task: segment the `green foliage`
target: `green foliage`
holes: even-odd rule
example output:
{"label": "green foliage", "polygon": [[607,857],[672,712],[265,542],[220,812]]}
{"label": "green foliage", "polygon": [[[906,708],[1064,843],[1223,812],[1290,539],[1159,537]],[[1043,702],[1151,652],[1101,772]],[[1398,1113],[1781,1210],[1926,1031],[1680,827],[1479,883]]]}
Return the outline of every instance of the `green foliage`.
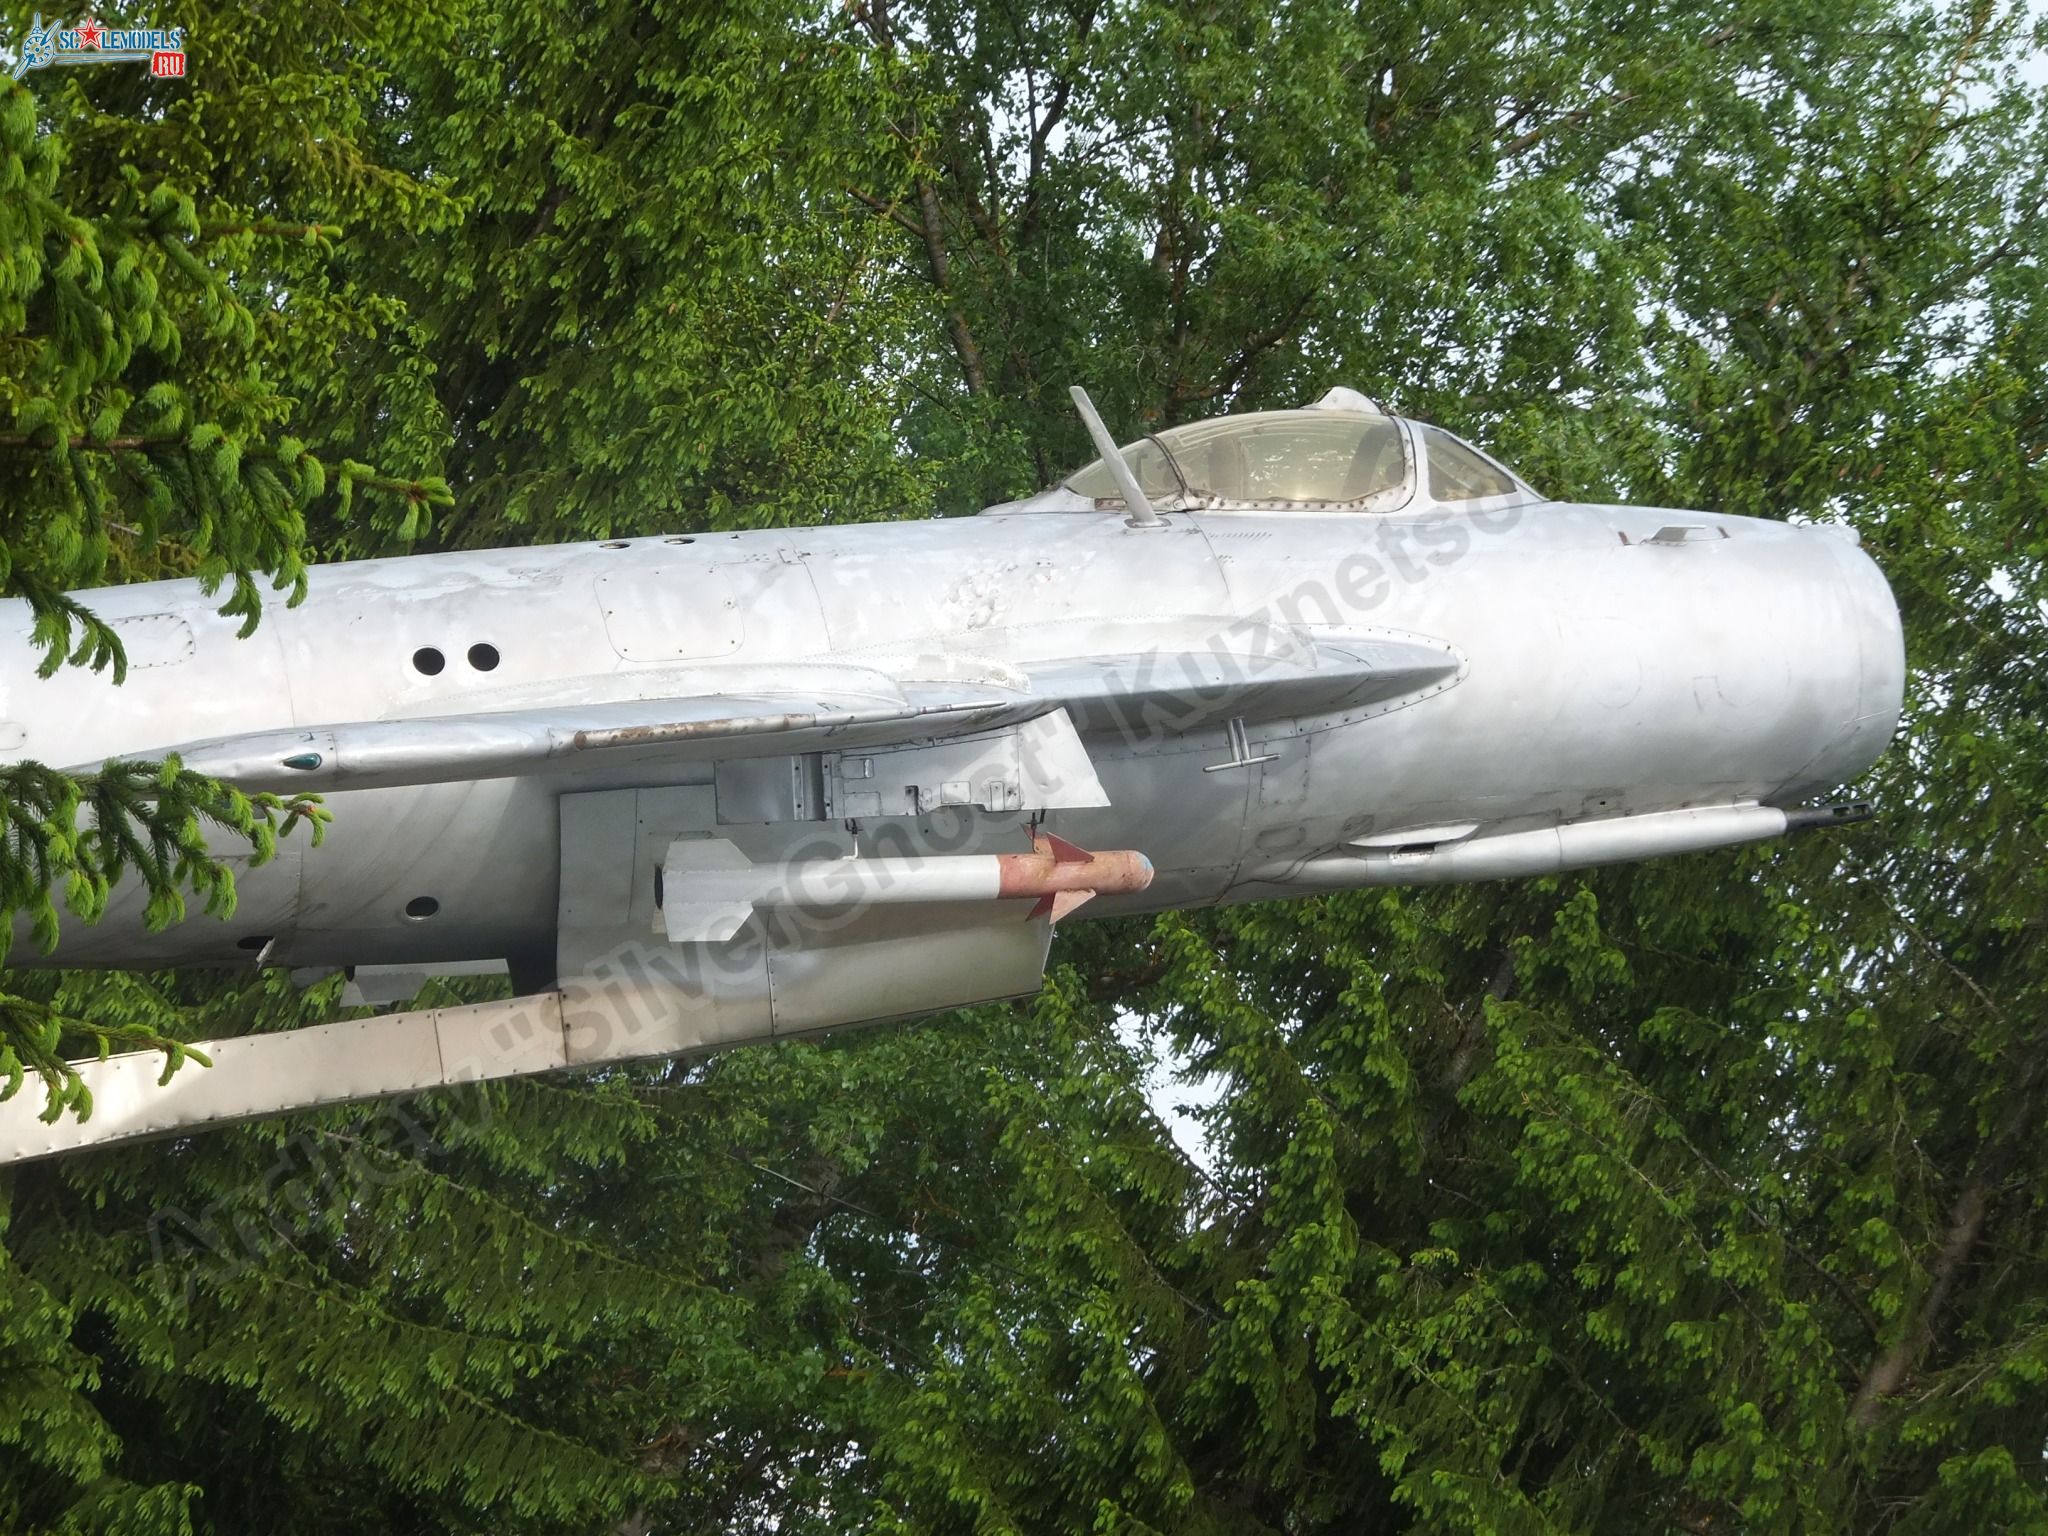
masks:
{"label": "green foliage", "polygon": [[610,536],[638,529],[739,526],[927,513],[932,467],[903,452],[891,355],[913,344],[921,287],[895,260],[890,233],[846,208],[847,167],[871,155],[860,135],[876,84],[837,35],[793,22],[774,4],[647,10],[615,3],[590,11],[473,7],[440,67],[412,72],[407,111],[386,125],[392,162],[463,189],[464,220],[402,247],[376,271],[432,345],[432,388],[453,433],[448,467],[464,493],[442,538],[462,545]]}
{"label": "green foliage", "polygon": [[[1907,724],[1868,785],[1884,819],[1828,839],[1511,886],[1356,895],[1067,929],[1033,1004],[680,1065],[318,1115],[16,1171],[0,1192],[0,1525],[28,1530],[895,1531],[1961,1532],[2048,1529],[2048,1119],[2043,578],[2048,338],[2043,302],[2041,41],[2013,9],[1792,3],[1751,15],[1676,6],[899,4],[564,9],[525,0],[197,18],[191,82],[50,70],[30,87],[46,131],[16,145],[1,228],[86,230],[99,266],[51,241],[7,259],[72,341],[0,327],[0,405],[61,400],[51,441],[0,450],[8,558],[49,590],[107,575],[283,573],[300,524],[322,554],[964,510],[1044,484],[1088,454],[1063,389],[1081,379],[1121,427],[1303,400],[1340,381],[1484,439],[1551,493],[1853,521],[1900,594],[1913,666]],[[88,911],[125,863],[212,898],[193,829],[210,819],[258,841],[294,813],[121,771],[103,793],[153,799],[170,835],[86,845],[91,794],[26,771],[10,783],[7,899],[32,911],[84,847]],[[207,1039],[332,1017],[335,994],[268,975],[21,979],[23,1040]],[[452,507],[422,478],[358,502],[306,458],[446,474]],[[1201,1158],[1158,1119],[1161,1073],[1200,1098]],[[46,605],[45,649],[92,658],[92,630]],[[127,461],[165,477],[156,523]]]}
{"label": "green foliage", "polygon": [[[90,774],[64,774],[27,762],[0,768],[0,899],[7,911],[27,916],[33,938],[46,952],[56,944],[59,922],[54,896],[61,885],[68,909],[82,922],[96,922],[105,914],[115,886],[125,878],[140,886],[146,925],[154,932],[186,917],[186,891],[203,896],[207,916],[231,916],[236,902],[232,868],[215,854],[207,828],[221,829],[249,847],[248,864],[261,865],[275,854],[277,839],[304,821],[317,847],[329,815],[314,797],[251,796],[184,769],[174,755],[158,765],[112,761]],[[83,1040],[103,1058],[116,1046],[165,1052],[164,1081],[193,1052],[149,1025],[116,1026],[69,1014],[28,997],[0,992],[8,1027],[0,1037],[0,1099],[20,1091],[26,1070],[36,1072],[48,1089],[46,1119],[68,1110],[90,1114],[91,1095],[63,1053]],[[14,935],[0,929],[0,960]]]}
{"label": "green foliage", "polygon": [[[188,575],[254,631],[265,581],[294,601],[303,589],[309,515],[348,517],[359,486],[396,511],[366,520],[399,539],[417,537],[451,494],[439,475],[401,481],[351,457],[374,445],[350,441],[326,458],[306,436],[306,400],[367,327],[336,322],[351,296],[336,276],[341,218],[429,221],[440,203],[426,188],[378,167],[348,169],[347,129],[362,122],[362,102],[334,88],[339,78],[368,89],[377,76],[326,62],[282,28],[250,36],[245,61],[261,80],[237,90],[231,70],[209,89],[149,80],[143,71],[54,72],[0,89],[0,595],[23,599],[46,677],[66,663],[126,674],[119,635],[72,591],[117,578]],[[152,925],[181,919],[189,892],[212,916],[233,911],[232,874],[222,855],[268,859],[275,835],[316,812],[309,803],[249,799],[177,768],[111,764],[80,780],[25,762],[0,771],[0,892],[46,948],[56,937],[55,887],[82,921],[94,921],[123,873],[138,883]],[[32,1067],[51,1089],[51,1110],[89,1107],[64,1055],[111,1044],[165,1046],[167,1067],[182,1059],[165,1029],[104,1030],[85,1017],[50,1012],[18,993],[0,996],[0,1098]],[[242,156],[238,178],[219,175]],[[393,35],[419,35],[408,20]]]}
{"label": "green foliage", "polygon": [[[328,474],[302,441],[285,433],[294,402],[267,373],[258,320],[234,281],[256,241],[294,237],[325,248],[340,231],[319,225],[203,223],[194,197],[128,163],[83,197],[65,178],[64,137],[39,129],[38,98],[26,84],[12,83],[0,99],[0,180],[11,192],[0,208],[0,244],[10,252],[0,304],[0,494],[7,511],[0,528],[0,592],[27,599],[49,673],[66,660],[124,671],[118,638],[65,591],[105,580],[120,537],[131,560],[150,561],[168,541],[178,545],[181,566],[209,589],[229,587],[222,612],[241,616],[248,634],[261,616],[260,575],[297,598],[304,590],[305,512],[327,489]],[[449,500],[444,482],[394,486],[412,504]],[[349,463],[338,478],[343,504],[364,467]]]}

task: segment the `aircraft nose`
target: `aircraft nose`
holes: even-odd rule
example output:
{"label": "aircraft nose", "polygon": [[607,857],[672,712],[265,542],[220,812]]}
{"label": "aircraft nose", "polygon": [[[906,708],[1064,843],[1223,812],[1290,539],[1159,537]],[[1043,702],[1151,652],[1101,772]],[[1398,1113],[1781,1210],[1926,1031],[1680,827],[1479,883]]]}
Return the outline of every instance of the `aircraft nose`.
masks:
{"label": "aircraft nose", "polygon": [[1885,576],[1849,527],[1831,526],[1807,529],[1807,537],[1829,541],[1834,559],[1833,601],[1815,605],[1830,633],[1815,637],[1822,647],[1856,669],[1856,687],[1844,690],[1845,704],[1838,729],[1804,774],[1797,792],[1819,793],[1859,776],[1876,762],[1895,733],[1902,711],[1905,668],[1903,633],[1898,606]]}

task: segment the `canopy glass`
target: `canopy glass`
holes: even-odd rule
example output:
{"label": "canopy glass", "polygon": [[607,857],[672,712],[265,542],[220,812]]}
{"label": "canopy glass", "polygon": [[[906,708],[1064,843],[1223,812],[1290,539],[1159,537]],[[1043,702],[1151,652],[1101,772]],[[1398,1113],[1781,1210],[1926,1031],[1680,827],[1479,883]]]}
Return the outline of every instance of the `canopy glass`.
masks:
{"label": "canopy glass", "polygon": [[[1120,450],[1142,489],[1153,501],[1169,505],[1376,510],[1406,503],[1415,474],[1401,422],[1376,413],[1311,408],[1211,418],[1150,435]],[[1432,427],[1417,427],[1429,461],[1427,483],[1432,500],[1454,502],[1517,493],[1521,488],[1506,473],[1452,436]],[[1103,503],[1121,504],[1120,494],[1105,464],[1098,459],[1064,481],[1067,490]]]}

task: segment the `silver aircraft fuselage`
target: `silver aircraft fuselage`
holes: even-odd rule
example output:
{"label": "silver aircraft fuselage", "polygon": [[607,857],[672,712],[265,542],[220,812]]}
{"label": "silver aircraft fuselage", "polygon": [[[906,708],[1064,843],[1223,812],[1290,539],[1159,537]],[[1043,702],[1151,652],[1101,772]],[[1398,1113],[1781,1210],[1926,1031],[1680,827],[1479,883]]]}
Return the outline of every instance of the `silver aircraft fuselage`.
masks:
{"label": "silver aircraft fuselage", "polygon": [[[1186,906],[1286,894],[1285,868],[1376,834],[1469,825],[1493,833],[1686,807],[1794,803],[1854,778],[1875,759],[1896,725],[1903,670],[1890,590],[1868,556],[1834,531],[1697,513],[1540,502],[1473,515],[1432,507],[1376,516],[1235,512],[1168,514],[1164,530],[1130,528],[1119,511],[1034,513],[418,556],[317,567],[302,605],[273,605],[249,640],[187,580],[92,592],[131,653],[124,684],[69,668],[43,680],[20,619],[0,664],[7,756],[65,765],[157,756],[179,744],[294,728],[679,695],[827,690],[892,697],[904,681],[947,681],[1000,700],[1031,664],[1085,665],[1096,656],[1166,683],[1252,622],[1280,634],[1425,636],[1456,654],[1454,684],[1393,707],[1257,722],[1246,731],[1255,764],[1205,772],[1233,758],[1226,724],[1174,729],[1171,710],[1083,734],[1110,804],[1045,817],[1074,843],[1141,849],[1159,872],[1147,893],[1100,902],[1097,912]],[[712,781],[710,764],[659,764],[328,793],[334,823],[323,847],[288,838],[276,860],[240,874],[237,914],[145,932],[138,902],[119,903],[98,926],[68,923],[50,964],[119,966],[250,963],[259,937],[272,963],[302,967],[493,958],[554,949],[560,874],[558,801],[565,789]],[[1651,542],[1672,525],[1708,530],[1681,543]],[[437,903],[430,920],[405,914],[422,895]],[[431,649],[444,664],[427,676],[413,658]],[[496,652],[489,672],[468,660],[479,645]]]}
{"label": "silver aircraft fuselage", "polygon": [[[445,1038],[434,1061],[330,1089],[325,1066],[302,1085],[165,1113],[138,1076],[127,1135],[476,1076],[688,1051],[936,1010],[1032,990],[1044,963],[1051,918],[1205,905],[1356,886],[1515,876],[1753,840],[1828,817],[1801,803],[1855,779],[1879,756],[1898,722],[1905,668],[1897,609],[1883,577],[1849,531],[1665,509],[1550,502],[1463,444],[1340,393],[1314,411],[1225,419],[1126,449],[1122,500],[1097,465],[1050,492],[970,518],[660,537],[378,560],[316,568],[300,606],[272,606],[249,639],[190,581],[91,592],[128,651],[125,682],[69,668],[40,679],[23,606],[0,644],[0,741],[5,757],[72,767],[166,755],[250,789],[322,792],[334,820],[323,847],[292,836],[268,864],[239,868],[237,911],[148,930],[140,892],[123,887],[97,925],[70,920],[47,956],[17,936],[14,963],[120,967],[269,965],[352,972],[368,1001],[402,1001],[428,975],[505,962],[521,991],[550,1000],[548,1052],[457,1071]],[[61,1149],[34,1130],[13,1157]]]}

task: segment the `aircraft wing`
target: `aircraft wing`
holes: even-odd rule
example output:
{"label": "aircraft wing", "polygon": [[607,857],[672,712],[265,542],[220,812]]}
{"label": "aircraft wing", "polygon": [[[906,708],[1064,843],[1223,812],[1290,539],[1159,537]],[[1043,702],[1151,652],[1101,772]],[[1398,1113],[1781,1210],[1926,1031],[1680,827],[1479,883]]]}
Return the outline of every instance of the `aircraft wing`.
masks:
{"label": "aircraft wing", "polygon": [[1145,740],[1235,719],[1256,723],[1279,719],[1384,712],[1442,691],[1462,678],[1465,661],[1455,649],[1435,640],[1388,631],[1331,631],[1243,621],[1208,641],[1187,647],[1082,656],[1028,665],[1032,690],[1065,706],[1081,728]]}
{"label": "aircraft wing", "polygon": [[679,693],[574,704],[547,702],[464,713],[292,727],[169,746],[186,766],[250,792],[303,793],[397,787],[615,767],[908,745],[1001,730],[1065,711],[1076,729],[1149,740],[1236,717],[1250,721],[1398,707],[1454,684],[1462,658],[1441,643],[1385,633],[1302,636],[1301,630],[1248,624],[1189,648],[1084,654],[1016,664],[947,657],[876,658],[873,668],[816,668],[825,687],[777,687],[814,669],[702,670],[675,680]]}
{"label": "aircraft wing", "polygon": [[1051,706],[1036,701],[966,696],[905,698],[900,702],[836,701],[809,696],[742,696],[716,695],[357,722],[259,732],[168,747],[192,771],[218,778],[248,792],[319,792],[423,785],[630,764],[643,758],[689,761],[833,748],[849,748],[975,732],[1045,713]]}

